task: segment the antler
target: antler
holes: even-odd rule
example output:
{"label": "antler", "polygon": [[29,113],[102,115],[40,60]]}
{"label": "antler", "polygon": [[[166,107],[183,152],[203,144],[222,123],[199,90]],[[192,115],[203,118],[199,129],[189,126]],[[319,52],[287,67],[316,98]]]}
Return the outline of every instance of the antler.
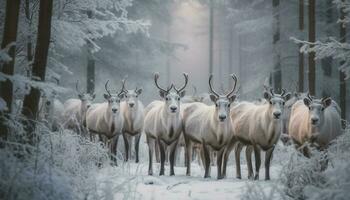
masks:
{"label": "antler", "polygon": [[194,91],[193,96],[196,96],[197,94],[197,90],[196,86],[192,84],[193,89]]}
{"label": "antler", "polygon": [[77,80],[76,85],[76,90],[78,93],[79,94],[83,94],[79,89],[79,80]]}
{"label": "antler", "polygon": [[232,94],[233,94],[236,88],[238,79],[237,78],[234,74],[231,74],[231,76],[234,81],[234,85],[232,90],[227,94],[225,95],[228,97]]}
{"label": "antler", "polygon": [[281,89],[282,91],[281,96],[284,96],[286,92],[285,89]]}
{"label": "antler", "polygon": [[170,91],[173,86],[173,84],[167,89],[163,89],[163,88],[159,86],[158,81],[159,77],[159,73],[155,73],[154,76],[154,80],[155,84],[158,89],[167,93]]}
{"label": "antler", "polygon": [[122,80],[122,86],[121,91],[126,92],[128,91],[125,89],[126,78]]}
{"label": "antler", "polygon": [[122,93],[126,93],[127,91],[125,89],[125,84],[126,80],[124,78],[122,81],[122,87],[119,93],[118,92],[118,96],[119,98]]}
{"label": "antler", "polygon": [[107,82],[105,84],[105,89],[109,96],[111,96],[111,94],[109,90],[108,91],[108,86],[109,80],[107,80]]}
{"label": "antler", "polygon": [[312,96],[311,98],[310,93],[307,93],[307,97],[312,101]]}
{"label": "antler", "polygon": [[183,86],[179,89],[175,88],[177,87],[175,85],[174,88],[177,92],[178,93],[185,89],[186,85],[187,87],[188,81],[188,74],[187,73],[183,73],[184,79],[185,77],[185,82]]}
{"label": "antler", "polygon": [[212,81],[213,75],[211,74],[209,78],[209,87],[211,92],[218,97],[221,96],[216,92],[215,92],[212,86]]}

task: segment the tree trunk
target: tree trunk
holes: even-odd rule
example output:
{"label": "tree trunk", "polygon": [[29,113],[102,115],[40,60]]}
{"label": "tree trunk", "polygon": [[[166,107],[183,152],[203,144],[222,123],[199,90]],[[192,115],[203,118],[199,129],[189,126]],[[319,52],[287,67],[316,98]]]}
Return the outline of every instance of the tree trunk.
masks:
{"label": "tree trunk", "polygon": [[[32,72],[33,77],[38,77],[43,82],[45,81],[46,67],[49,48],[51,32],[51,28],[52,6],[53,0],[40,0],[39,14],[38,31],[37,40],[34,59],[33,65]],[[27,127],[27,131],[30,137],[35,128],[35,123],[31,120],[35,120],[37,118],[38,110],[38,106],[40,98],[40,90],[36,88],[31,88],[30,92],[25,98],[23,104],[23,108],[22,112],[25,117],[30,121]]]}
{"label": "tree trunk", "polygon": [[[304,92],[304,54],[300,52],[300,48],[302,47],[302,44],[299,44],[298,50],[299,54],[299,75],[298,88],[298,92]],[[302,34],[304,30],[304,0],[299,0],[299,29]]]}
{"label": "tree trunk", "polygon": [[272,0],[273,10],[273,32],[274,30],[273,38],[273,42],[274,56],[273,54],[274,60],[274,70],[273,75],[274,87],[275,91],[280,90],[281,90],[282,86],[282,79],[281,58],[279,46],[280,36],[280,22],[279,11],[280,1],[278,0]]}
{"label": "tree trunk", "polygon": [[213,42],[214,38],[213,38],[214,20],[214,5],[213,0],[210,0],[210,8],[209,19],[210,17],[209,26],[209,74],[213,74]]}
{"label": "tree trunk", "polygon": [[[346,119],[346,88],[345,73],[341,71],[339,72],[340,90],[340,101],[341,115],[342,119]],[[345,43],[346,41],[346,28],[344,24],[342,23],[340,23],[340,41],[341,43]],[[345,15],[344,8],[341,8],[340,13],[340,18],[342,21],[345,17]],[[346,62],[342,61],[341,60],[340,65],[342,65]],[[342,0],[343,3],[346,0]]]}
{"label": "tree trunk", "polygon": [[[93,53],[92,44],[88,44],[88,54],[87,71],[87,93],[93,94],[95,89],[95,59]],[[88,12],[87,10],[87,15],[90,20],[93,16],[93,13],[90,9]]]}
{"label": "tree trunk", "polygon": [[[308,57],[309,68],[308,72],[308,76],[309,80],[308,79],[309,87],[309,93],[312,95],[316,95],[315,78],[315,64],[316,66],[315,57],[315,52],[309,52]],[[315,25],[316,27],[315,20],[315,0],[309,0],[308,10],[309,24],[309,37],[308,41],[312,43],[316,42],[315,41],[316,33]],[[313,48],[314,45],[310,45],[310,48]]]}
{"label": "tree trunk", "polygon": [[[6,10],[4,30],[1,47],[2,50],[11,43],[16,41],[17,35],[18,21],[20,5],[20,0],[6,0]],[[7,104],[8,109],[7,114],[10,114],[12,109],[13,91],[13,83],[9,80],[0,83],[0,94]],[[9,63],[4,63],[1,69],[1,72],[7,75],[13,75],[14,71],[15,55],[16,50],[16,46],[14,45],[9,49],[8,54],[12,59]],[[8,128],[4,121],[5,120],[1,120],[0,125],[0,137],[6,138],[8,134]]]}
{"label": "tree trunk", "polygon": [[28,67],[27,72],[27,76],[30,77],[31,77],[31,63],[33,58],[32,47],[32,31],[31,33],[32,27],[32,20],[30,14],[30,0],[25,0],[25,14],[28,25],[28,30],[29,30],[27,34],[27,60],[29,64]]}

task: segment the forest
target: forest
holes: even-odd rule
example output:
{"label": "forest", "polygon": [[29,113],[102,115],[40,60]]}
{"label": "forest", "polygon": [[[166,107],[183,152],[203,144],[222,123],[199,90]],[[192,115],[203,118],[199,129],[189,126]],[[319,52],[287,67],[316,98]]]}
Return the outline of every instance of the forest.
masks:
{"label": "forest", "polygon": [[0,0],[0,199],[8,200],[73,199],[220,199],[267,200],[275,199],[348,200],[350,184],[350,31],[350,0],[76,0]]}

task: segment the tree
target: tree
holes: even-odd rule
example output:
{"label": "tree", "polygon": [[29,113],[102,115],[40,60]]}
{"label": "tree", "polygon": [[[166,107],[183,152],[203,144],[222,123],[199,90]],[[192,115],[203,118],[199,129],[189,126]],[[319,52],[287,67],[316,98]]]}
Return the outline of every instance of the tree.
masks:
{"label": "tree", "polygon": [[[88,48],[88,52],[87,69],[87,92],[91,94],[93,94],[95,89],[95,60],[94,55],[93,44],[92,44],[89,39],[87,44]],[[89,19],[92,19],[93,17],[93,11],[89,10],[88,9],[87,14]],[[93,40],[93,38],[90,39]]]}
{"label": "tree", "polygon": [[[309,25],[308,40],[310,43],[314,43],[315,42],[316,32],[315,25],[316,27],[315,10],[315,0],[309,0],[308,11]],[[315,87],[315,68],[316,64],[315,57],[315,52],[311,51],[308,56],[308,65],[309,69],[308,70],[308,76],[309,92],[311,95],[315,95],[316,94]],[[310,47],[311,49],[313,46],[313,44],[311,44]]]}
{"label": "tree", "polygon": [[[299,51],[302,46],[302,44],[299,44],[299,49],[298,47],[299,53],[299,75],[298,86],[298,90],[299,92],[303,92],[304,90],[304,53]],[[300,32],[303,32],[304,30],[304,0],[299,0],[299,28]]]}
{"label": "tree", "polygon": [[214,31],[214,5],[213,0],[210,0],[209,9],[210,9],[209,12],[209,74],[212,74],[213,72],[213,48],[214,48],[213,44],[214,36],[213,37]]}
{"label": "tree", "polygon": [[273,45],[274,53],[273,57],[274,62],[273,79],[274,83],[273,85],[275,90],[281,89],[282,87],[282,79],[281,62],[281,58],[279,46],[280,36],[280,24],[279,7],[280,1],[278,0],[272,0],[273,12],[273,38]]}
{"label": "tree", "polygon": [[[46,67],[49,49],[51,33],[51,22],[52,14],[53,0],[40,0],[39,14],[38,31],[36,46],[34,60],[32,70],[32,74],[34,78],[38,78],[43,82],[45,81]],[[25,117],[31,121],[36,119],[38,112],[38,106],[40,98],[40,89],[32,87],[30,92],[25,98],[23,104],[23,108],[22,112]],[[31,134],[35,127],[34,123],[30,122],[27,127],[28,134]]]}
{"label": "tree", "polygon": [[[341,117],[344,119],[346,119],[346,79],[345,81],[346,76],[344,72],[345,71],[339,71],[340,90],[339,91],[340,99]],[[345,24],[341,23],[340,26],[340,42],[342,43],[346,43],[346,28]],[[344,21],[345,19],[345,10],[344,12],[345,7],[343,5],[340,9],[340,20]],[[345,61],[341,61],[340,64],[341,66],[345,64]],[[345,0],[342,0],[342,3],[345,3]]]}
{"label": "tree", "polygon": [[[18,23],[20,4],[20,0],[6,0],[6,12],[4,30],[1,48],[2,50],[12,44],[10,43],[16,42],[17,36]],[[8,108],[7,113],[11,113],[12,102],[13,94],[13,85],[11,81],[7,79],[7,80],[1,83],[0,93],[2,98],[4,99],[6,103]],[[16,50],[16,46],[12,45],[9,49],[8,53],[11,58],[11,61],[4,63],[1,69],[1,72],[6,75],[12,76],[14,72],[14,67]],[[8,128],[2,119],[0,126],[1,131],[0,136],[4,136],[5,139],[8,132]]]}

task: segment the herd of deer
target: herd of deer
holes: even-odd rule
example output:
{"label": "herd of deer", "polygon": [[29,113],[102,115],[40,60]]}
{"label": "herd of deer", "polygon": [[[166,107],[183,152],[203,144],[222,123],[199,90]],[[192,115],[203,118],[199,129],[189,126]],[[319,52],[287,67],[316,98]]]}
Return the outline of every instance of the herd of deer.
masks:
{"label": "herd of deer", "polygon": [[[232,89],[227,94],[220,94],[213,89],[212,82],[213,76],[209,76],[210,99],[211,103],[203,103],[203,98],[187,98],[185,103],[185,91],[188,81],[188,75],[184,73],[184,84],[179,88],[172,84],[164,89],[158,83],[159,76],[157,72],[154,76],[154,82],[159,91],[161,99],[152,102],[145,108],[139,99],[142,89],[126,90],[125,85],[125,80],[122,81],[122,88],[114,94],[108,89],[108,80],[105,85],[104,103],[92,103],[96,96],[79,92],[77,83],[78,99],[69,99],[64,103],[61,118],[61,124],[66,128],[74,129],[81,133],[88,133],[92,140],[98,135],[98,138],[108,144],[114,161],[117,149],[118,139],[121,134],[124,138],[125,154],[125,161],[129,159],[131,152],[130,147],[132,138],[135,137],[135,143],[136,162],[139,162],[139,146],[141,134],[145,133],[149,151],[149,175],[153,175],[153,155],[160,157],[160,170],[159,175],[164,175],[164,165],[167,158],[169,158],[170,166],[170,175],[175,175],[174,170],[176,151],[180,146],[185,147],[185,163],[187,168],[186,175],[191,176],[191,165],[193,150],[198,150],[205,170],[204,178],[210,177],[210,164],[213,159],[212,153],[216,151],[217,178],[222,180],[226,175],[226,168],[231,151],[235,149],[236,177],[241,179],[240,158],[241,149],[245,146],[249,179],[259,179],[259,170],[261,163],[261,151],[265,151],[265,179],[270,180],[270,163],[275,146],[279,139],[287,138],[294,143],[297,148],[303,152],[305,156],[310,156],[307,143],[314,144],[321,150],[326,149],[332,140],[343,132],[341,125],[340,110],[337,104],[330,97],[316,99],[307,94],[291,94],[282,89],[280,94],[275,93],[273,89],[265,87],[263,91],[263,100],[258,102],[238,101],[236,87],[238,79],[232,73],[233,84]],[[253,172],[252,157],[253,151],[255,156],[255,173]],[[53,103],[45,103],[51,105],[58,105]]]}

